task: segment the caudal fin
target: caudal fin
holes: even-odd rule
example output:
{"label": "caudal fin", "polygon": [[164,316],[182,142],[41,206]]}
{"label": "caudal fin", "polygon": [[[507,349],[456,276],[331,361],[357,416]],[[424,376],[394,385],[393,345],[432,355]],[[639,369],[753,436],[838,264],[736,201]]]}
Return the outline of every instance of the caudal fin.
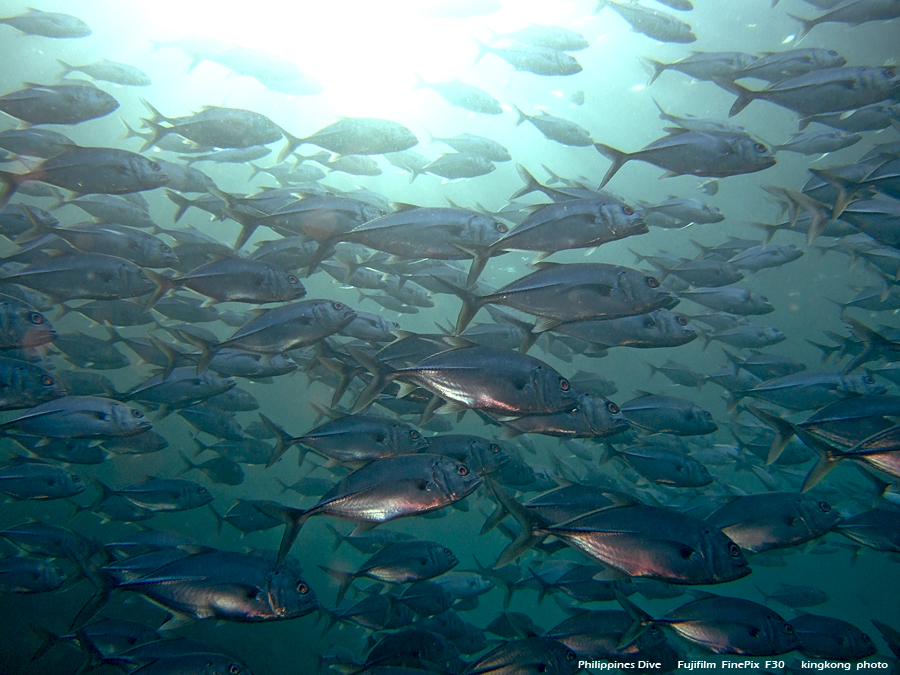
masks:
{"label": "caudal fin", "polygon": [[253,506],[262,513],[271,517],[282,520],[286,526],[278,553],[277,564],[283,562],[293,545],[303,525],[310,515],[309,511],[266,502],[254,502]]}
{"label": "caudal fin", "polygon": [[[647,87],[651,86],[656,80],[668,67],[668,65],[649,58],[641,57],[640,60],[643,64],[650,68],[652,72],[648,80]],[[659,107],[658,102],[656,107]]]}
{"label": "caudal fin", "polygon": [[19,182],[17,175],[9,172],[0,171],[0,208],[4,207],[10,200],[18,188]]}
{"label": "caudal fin", "polygon": [[269,418],[259,412],[259,416],[267,428],[275,434],[276,440],[276,445],[267,463],[266,468],[273,466],[289,448],[297,443],[297,440],[292,437],[282,428]]}
{"label": "caudal fin", "polygon": [[611,179],[625,163],[631,159],[631,155],[604,144],[598,143],[594,143],[594,147],[603,155],[613,162],[600,184],[599,188],[602,189]]}

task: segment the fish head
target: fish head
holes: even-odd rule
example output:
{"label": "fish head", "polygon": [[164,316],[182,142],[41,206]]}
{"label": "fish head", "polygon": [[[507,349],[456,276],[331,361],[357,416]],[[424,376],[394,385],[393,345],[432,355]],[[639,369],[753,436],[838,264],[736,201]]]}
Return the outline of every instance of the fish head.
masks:
{"label": "fish head", "polygon": [[122,436],[130,436],[139,434],[151,429],[151,424],[140,410],[121,403],[116,403],[112,406],[111,413],[112,419],[116,428]]}
{"label": "fish head", "polygon": [[754,314],[767,314],[773,312],[775,308],[769,301],[767,297],[763,295],[750,292],[745,303]]}
{"label": "fish head", "polygon": [[856,375],[849,375],[842,377],[842,381],[838,388],[849,395],[879,395],[885,393],[886,387],[878,382],[872,375],[866,374],[858,374]]}
{"label": "fish head", "polygon": [[351,308],[342,302],[327,300],[319,300],[312,306],[311,311],[315,319],[324,327],[329,327],[335,332],[348,325],[356,316],[356,312]]}
{"label": "fish head", "polygon": [[598,437],[604,437],[617,434],[627,429],[631,425],[618,405],[612,401],[593,392],[587,392],[579,396],[578,408],[593,433]]}
{"label": "fish head", "polygon": [[476,490],[482,484],[482,478],[466,464],[454,460],[448,457],[439,456],[435,459],[432,473],[434,482],[448,498],[450,502],[461,500]]}
{"label": "fish head", "polygon": [[307,294],[307,290],[296,275],[276,268],[267,271],[265,283],[274,297],[278,297],[279,301],[286,302],[302,298]]}
{"label": "fish head", "polygon": [[535,394],[538,410],[533,411],[550,413],[561,412],[575,409],[578,404],[578,395],[567,379],[550,367],[541,365],[534,365],[531,376],[531,386]]}
{"label": "fish head", "polygon": [[428,566],[434,571],[436,576],[450,570],[460,562],[451,549],[443,546],[435,546],[430,549],[429,554],[430,559]]}
{"label": "fish head", "polygon": [[701,554],[706,567],[706,571],[714,583],[731,581],[749,575],[752,571],[744,554],[740,547],[719,529],[707,524],[703,531],[698,552]]}
{"label": "fish head", "polygon": [[862,84],[865,88],[875,91],[894,92],[900,91],[900,68],[894,65],[871,68],[866,68],[861,76]]}
{"label": "fish head", "polygon": [[237,381],[233,377],[220,375],[220,374],[208,369],[197,378],[199,387],[205,390],[211,389],[220,393],[232,389],[237,385]]}
{"label": "fish head", "polygon": [[632,306],[637,314],[661,308],[671,308],[679,301],[669,290],[663,287],[657,278],[635,270],[624,270],[619,273],[615,291]]}
{"label": "fish head", "polygon": [[0,311],[9,316],[7,332],[15,336],[14,340],[23,348],[29,349],[52,342],[58,334],[44,315],[27,305],[19,302],[11,303],[3,302]]}
{"label": "fish head", "polygon": [[615,239],[620,239],[639,234],[644,234],[648,232],[648,227],[641,213],[629,205],[618,203],[599,203],[595,223],[599,226],[606,226]]}
{"label": "fish head", "polygon": [[506,463],[510,461],[510,457],[503,449],[498,442],[486,439],[479,438],[471,443],[468,448],[469,463],[476,472],[482,476],[492,473],[502,468]]}
{"label": "fish head", "polygon": [[483,246],[489,246],[500,240],[510,232],[509,228],[506,224],[484,215],[480,214],[473,214],[465,223],[465,231],[463,238],[465,242]]}
{"label": "fish head", "polygon": [[681,345],[694,340],[697,336],[697,332],[689,325],[689,319],[687,316],[666,311],[666,312],[659,311],[651,314],[653,314],[654,320],[660,326],[659,331],[671,340],[673,346]]}
{"label": "fish head", "polygon": [[691,405],[689,410],[685,413],[687,418],[692,424],[695,435],[704,435],[714,433],[718,428],[710,412],[703,409],[695,405]]}
{"label": "fish head", "polygon": [[422,435],[418,430],[407,424],[398,420],[396,424],[392,425],[388,433],[387,445],[396,450],[398,454],[414,454],[428,451],[429,444],[427,438]]}
{"label": "fish head", "polygon": [[749,173],[763,170],[776,165],[776,159],[772,148],[765,142],[748,134],[734,136],[731,145],[735,153],[735,158],[740,168],[740,173]]}
{"label": "fish head", "polygon": [[774,612],[771,612],[764,621],[761,635],[752,637],[758,637],[766,642],[768,646],[762,649],[771,651],[762,651],[758,653],[783,654],[800,648],[801,644],[794,628],[790,623]]}
{"label": "fish head", "polygon": [[161,240],[153,238],[145,240],[146,242],[142,247],[144,256],[154,261],[154,267],[165,267],[176,268],[179,262],[178,257],[170,246]]}
{"label": "fish head", "polygon": [[811,51],[810,56],[810,63],[815,66],[815,70],[831,68],[837,68],[846,65],[847,59],[835,50],[827,49],[816,49]]}
{"label": "fish head", "polygon": [[805,524],[809,531],[818,534],[830,531],[841,519],[840,513],[824,500],[815,498],[807,494],[797,495],[793,510],[796,517]]}
{"label": "fish head", "polygon": [[144,157],[140,155],[136,155],[130,158],[129,168],[133,175],[139,179],[143,189],[150,189],[164,186],[170,181],[170,177],[159,163],[152,159]]}
{"label": "fish head", "polygon": [[318,605],[315,594],[307,583],[300,576],[300,568],[296,561],[289,558],[267,574],[267,581],[266,588],[268,603],[273,615],[283,619],[288,619],[303,616],[317,609]]}

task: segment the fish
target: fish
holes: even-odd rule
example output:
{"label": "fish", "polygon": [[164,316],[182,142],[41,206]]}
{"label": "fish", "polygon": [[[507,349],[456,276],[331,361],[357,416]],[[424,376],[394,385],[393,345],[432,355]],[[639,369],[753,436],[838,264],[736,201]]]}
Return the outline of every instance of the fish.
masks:
{"label": "fish", "polygon": [[358,522],[362,525],[361,530],[397,518],[426,513],[449,505],[465,498],[480,486],[482,479],[466,466],[444,456],[422,453],[418,455],[391,457],[374,461],[348,475],[324,495],[315,506],[306,510],[286,507],[270,510],[269,514],[282,519],[287,524],[278,555],[280,561],[286,557],[306,520],[314,515],[329,515]]}
{"label": "fish", "polygon": [[600,184],[602,189],[625,163],[632,160],[645,161],[666,170],[665,177],[689,174],[697,176],[719,178],[761,171],[773,166],[776,162],[771,150],[766,144],[746,133],[721,132],[709,131],[700,132],[678,129],[636,152],[626,153],[604,144],[594,143],[595,148],[613,162]]}
{"label": "fish", "polygon": [[836,526],[841,517],[828,502],[805,495],[783,492],[772,492],[763,494],[738,497],[708,517],[707,521],[719,528],[734,540],[744,550],[755,553],[777,548],[795,546],[822,536]]}
{"label": "fish", "polygon": [[[714,654],[731,654],[749,656],[770,656],[786,653],[798,648],[800,643],[791,624],[771,610],[750,600],[708,594],[678,607],[659,619],[654,619],[622,595],[617,599],[634,619],[636,625],[644,627],[654,624],[669,628],[682,638]],[[629,636],[639,634],[637,630],[631,629]]]}
{"label": "fish", "polygon": [[130,65],[113,61],[106,59],[102,59],[93,63],[80,66],[75,66],[57,58],[57,61],[63,69],[60,77],[65,77],[74,72],[80,72],[96,80],[101,80],[127,86],[149,86],[152,82],[148,75],[138,68]]}
{"label": "fish", "polygon": [[58,39],[87,37],[92,34],[91,28],[83,21],[77,17],[63,13],[51,12],[46,12],[30,7],[27,13],[16,16],[0,18],[0,23],[8,25],[20,31],[26,35],[35,35]]}
{"label": "fish", "polygon": [[75,147],[44,161],[34,170],[24,174],[0,172],[0,205],[5,205],[22,184],[31,181],[39,181],[70,190],[78,195],[93,194],[124,194],[154,189],[165,185],[169,179],[157,162],[136,153],[118,149],[97,147],[87,148]]}
{"label": "fish", "polygon": [[494,54],[514,67],[516,71],[527,72],[544,76],[562,76],[573,75],[581,72],[583,68],[577,59],[563,51],[551,48],[520,45],[514,43],[501,47],[490,46],[476,39],[475,42],[479,52],[475,60],[476,65],[486,54]]}
{"label": "fish", "polygon": [[442,575],[457,565],[459,561],[450,549],[436,542],[415,540],[389,544],[377,552],[366,561],[353,573],[321,566],[322,570],[340,582],[336,602],[340,605],[354,579],[367,578],[392,584],[400,584],[426,580]]}
{"label": "fish", "polygon": [[502,106],[493,96],[475,86],[467,84],[457,79],[441,82],[428,82],[417,75],[417,82],[412,89],[430,88],[441,96],[452,105],[477,113],[494,115],[503,113]]}
{"label": "fish", "polygon": [[30,83],[23,89],[0,96],[0,111],[29,124],[58,124],[75,125],[108,115],[119,108],[119,102],[111,95],[91,83],[83,82],[52,85],[45,85]]}
{"label": "fish", "polygon": [[631,577],[656,579],[678,584],[703,584],[722,583],[746,576],[750,570],[740,548],[720,531],[694,518],[669,509],[640,505],[610,507],[555,523],[541,519],[514,500],[500,487],[491,490],[500,503],[523,525],[523,533],[502,552],[496,567],[509,563],[550,533],[582,551],[590,557]]}
{"label": "fish", "polygon": [[559,412],[575,408],[576,402],[575,393],[566,379],[545,362],[519,353],[490,347],[469,346],[440,352],[424,359],[412,366],[390,369],[352,348],[350,352],[374,377],[357,399],[352,411],[357,412],[366,407],[392,380],[401,379],[401,394],[421,385],[447,402],[435,412],[446,413],[474,409],[507,417],[515,417],[531,414]]}
{"label": "fish", "polygon": [[681,43],[694,43],[697,39],[690,25],[674,16],[660,11],[647,9],[637,4],[627,4],[615,2],[611,0],[598,0],[595,14],[605,8],[609,7],[619,14],[625,21],[631,25],[633,31],[643,34],[660,42]]}
{"label": "fish", "polygon": [[546,138],[568,146],[589,146],[593,144],[589,131],[574,122],[551,115],[545,111],[541,111],[541,115],[528,115],[514,105],[519,117],[515,125],[518,126],[527,121],[537,128]]}

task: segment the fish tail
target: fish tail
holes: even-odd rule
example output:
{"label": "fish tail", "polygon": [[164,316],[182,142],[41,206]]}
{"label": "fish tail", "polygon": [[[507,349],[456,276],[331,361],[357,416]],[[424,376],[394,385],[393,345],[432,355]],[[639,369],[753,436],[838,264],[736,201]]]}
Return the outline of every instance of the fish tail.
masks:
{"label": "fish tail", "polygon": [[416,83],[413,85],[412,90],[414,91],[419,89],[426,88],[431,86],[422,76],[417,73],[412,73],[416,79]]}
{"label": "fish tail", "polygon": [[320,243],[311,261],[307,267],[307,271],[306,278],[310,277],[324,260],[333,254],[334,250],[335,238],[330,238]]}
{"label": "fish tail", "polygon": [[222,532],[222,526],[226,519],[213,507],[212,502],[207,505],[212,513],[216,520],[216,533],[220,536]]}
{"label": "fish tail", "polygon": [[0,171],[0,208],[4,207],[10,200],[17,190],[20,181],[17,174],[3,171]]}
{"label": "fish tail", "polygon": [[193,436],[193,440],[197,446],[197,449],[194,455],[195,459],[197,457],[209,448],[209,446],[203,443],[197,438]]}
{"label": "fish tail", "polygon": [[153,119],[143,119],[144,125],[148,127],[150,131],[145,138],[146,140],[140,150],[141,153],[145,152],[153,147],[158,143],[160,139],[171,133],[171,128],[163,126]]}
{"label": "fish tail", "polygon": [[617,649],[622,650],[635,642],[653,623],[653,618],[645,611],[629,600],[618,588],[614,588],[613,591],[617,601],[620,605],[628,614],[633,622],[626,632],[621,636],[617,645]]}
{"label": "fish tail", "polygon": [[544,186],[521,164],[517,164],[516,169],[519,175],[526,184],[510,197],[510,202],[516,199],[532,192],[544,190]]}
{"label": "fish tail", "polygon": [[729,117],[735,116],[754,100],[758,97],[759,92],[745,88],[733,81],[716,78],[713,81],[722,88],[738,97],[729,112]]}
{"label": "fish tail", "polygon": [[69,74],[77,69],[70,64],[69,64],[61,59],[56,59],[59,65],[63,68],[63,72],[60,73],[59,77],[60,79],[65,78]]}
{"label": "fish tail", "polygon": [[370,357],[366,354],[351,346],[346,347],[349,354],[373,375],[372,379],[363,391],[358,397],[351,411],[351,414],[356,414],[370,404],[387,385],[391,380],[391,373],[385,365]]}
{"label": "fish tail", "polygon": [[34,662],[41,658],[44,654],[57,644],[67,639],[43,627],[36,624],[29,624],[29,628],[40,639],[41,644],[31,657],[30,661]]}
{"label": "fish tail", "polygon": [[480,40],[473,38],[473,40],[478,48],[479,52],[474,61],[473,65],[477,64],[484,56],[492,51],[491,47]]}
{"label": "fish tail", "polygon": [[455,331],[455,335],[459,335],[464,331],[483,304],[483,297],[475,294],[469,291],[458,287],[434,275],[433,279],[452,293],[462,300],[462,306],[457,321]]}
{"label": "fish tail", "polygon": [[513,107],[518,114],[518,118],[515,124],[516,128],[517,127],[529,119],[529,116],[525,113],[517,106],[513,104]]}
{"label": "fish tail", "polygon": [[330,576],[339,581],[340,585],[336,597],[336,604],[340,605],[349,590],[355,576],[353,573],[328,567],[323,565],[319,565],[319,568]]}
{"label": "fish tail", "polygon": [[279,164],[282,162],[296,150],[305,140],[305,139],[297,137],[293,135],[281,128],[281,131],[285,139],[285,147],[280,152],[275,162]]}
{"label": "fish tail", "polygon": [[181,450],[177,450],[178,454],[180,458],[184,464],[184,468],[179,475],[182,475],[194,469],[198,468],[198,465],[191,461]]}
{"label": "fish tail", "polygon": [[745,406],[747,410],[761,421],[771,427],[775,432],[775,436],[770,447],[766,462],[769,466],[777,460],[790,440],[796,433],[796,427],[788,421],[782,419],[776,415],[772,414],[753,405],[749,404]]}
{"label": "fish tail", "polygon": [[277,564],[283,562],[293,545],[303,525],[310,515],[310,510],[306,510],[279,505],[254,503],[254,508],[265,514],[283,521],[286,527],[280,546],[277,560]]}
{"label": "fish tail", "polygon": [[325,523],[325,527],[334,535],[335,539],[334,543],[332,545],[332,552],[336,552],[340,546],[346,539],[334,526],[329,523]]}
{"label": "fish tail", "polygon": [[166,188],[165,192],[169,199],[179,207],[174,217],[174,222],[177,223],[190,207],[193,206],[193,202],[179,193]]}
{"label": "fish tail", "polygon": [[122,140],[126,140],[132,138],[145,138],[142,134],[131,127],[125,119],[120,116],[119,118],[125,128],[125,134],[122,138]]}
{"label": "fish tail", "polygon": [[793,43],[795,45],[799,44],[802,40],[819,22],[817,19],[808,19],[788,13],[789,16],[800,23],[800,27],[797,33],[797,35]]}
{"label": "fish tail", "polygon": [[509,515],[505,508],[504,508],[499,503],[497,507],[488,517],[485,521],[481,529],[480,534],[483,535],[495,528]]}
{"label": "fish tail", "polygon": [[156,289],[150,295],[144,306],[144,310],[150,310],[158,301],[172,290],[180,285],[177,280],[150,269],[144,269],[143,272],[147,279],[156,285]]}
{"label": "fish tail", "polygon": [[598,143],[594,143],[594,147],[603,155],[612,161],[612,164],[604,177],[599,187],[601,189],[605,186],[624,164],[632,158],[631,154],[626,153],[604,144]]}
{"label": "fish tail", "polygon": [[597,14],[605,8],[611,4],[606,0],[597,0],[595,8],[592,12],[592,16]]}
{"label": "fish tail", "polygon": [[186,331],[180,331],[179,334],[186,340],[201,350],[201,355],[197,364],[197,373],[199,374],[207,370],[212,360],[222,347],[221,343],[214,343],[192,334]]}
{"label": "fish tail", "polygon": [[[667,69],[668,65],[652,59],[641,56],[640,60],[642,63],[650,68],[652,72],[648,80],[647,87],[651,86],[662,73]],[[661,119],[665,119],[662,113],[660,116]],[[656,107],[659,107],[658,102]]]}
{"label": "fish tail", "polygon": [[535,530],[537,525],[535,516],[493,481],[488,478],[484,478],[486,483],[502,508],[509,513],[519,522],[523,529],[518,535],[501,553],[494,566],[495,570],[513,562],[528,550],[545,539],[547,535],[536,534]]}
{"label": "fish tail", "polygon": [[282,428],[269,418],[260,412],[259,416],[268,429],[274,433],[276,437],[276,445],[266,465],[266,468],[272,467],[289,448],[298,442],[292,437]]}
{"label": "fish tail", "polygon": [[82,627],[96,615],[108,602],[112,594],[112,590],[105,586],[89,600],[82,608],[73,620],[70,628],[70,632]]}

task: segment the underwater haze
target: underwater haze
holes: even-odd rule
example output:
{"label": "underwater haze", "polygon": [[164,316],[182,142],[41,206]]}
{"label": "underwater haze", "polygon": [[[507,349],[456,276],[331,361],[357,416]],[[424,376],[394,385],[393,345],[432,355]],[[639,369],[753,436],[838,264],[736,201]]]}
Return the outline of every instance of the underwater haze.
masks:
{"label": "underwater haze", "polygon": [[899,0],[430,0],[225,3],[221,2],[0,2],[0,378],[0,674],[125,672],[143,675],[336,672],[381,675],[713,671],[729,664],[780,673],[849,668],[897,672],[900,647],[900,95]]}

